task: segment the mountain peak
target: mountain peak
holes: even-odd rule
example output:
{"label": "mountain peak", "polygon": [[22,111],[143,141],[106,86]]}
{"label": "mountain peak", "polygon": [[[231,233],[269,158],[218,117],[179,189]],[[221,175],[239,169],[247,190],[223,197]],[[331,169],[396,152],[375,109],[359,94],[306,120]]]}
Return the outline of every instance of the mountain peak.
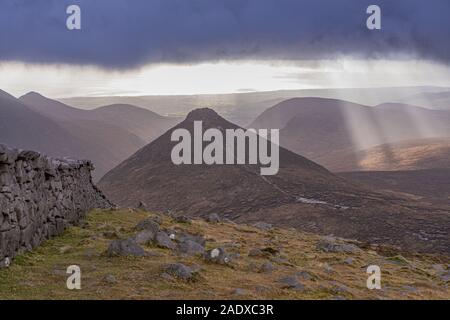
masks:
{"label": "mountain peak", "polygon": [[0,96],[1,98],[16,99],[15,97],[5,91],[4,91],[0,89]]}
{"label": "mountain peak", "polygon": [[39,98],[40,99],[45,98],[46,100],[46,97],[45,97],[39,93],[34,91],[31,91],[23,95],[19,98],[20,100],[27,99]]}
{"label": "mountain peak", "polygon": [[193,110],[187,115],[186,120],[194,121],[203,120],[201,121],[215,120],[222,119],[222,118],[217,112],[210,108],[200,108]]}

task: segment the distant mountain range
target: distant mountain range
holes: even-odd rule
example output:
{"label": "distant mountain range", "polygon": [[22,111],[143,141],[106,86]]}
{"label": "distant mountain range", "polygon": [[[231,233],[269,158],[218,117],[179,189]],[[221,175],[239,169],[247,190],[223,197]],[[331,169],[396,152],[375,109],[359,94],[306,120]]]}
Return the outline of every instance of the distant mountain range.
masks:
{"label": "distant mountain range", "polygon": [[221,130],[238,128],[235,124],[229,122],[210,109],[200,109],[190,112],[185,120],[143,148],[105,175],[98,184],[110,199],[122,206],[136,206],[140,201],[144,202],[148,209],[199,216],[215,213],[233,220],[247,223],[261,221],[323,234],[330,234],[377,243],[387,243],[411,250],[441,252],[450,252],[450,241],[445,227],[449,225],[448,206],[436,206],[415,201],[411,202],[411,198],[389,193],[373,191],[368,187],[337,176],[313,162],[284,148],[280,148],[280,170],[276,176],[260,176],[258,167],[251,165],[174,165],[171,160],[171,150],[175,143],[170,140],[172,131],[181,127],[192,133],[194,121],[203,121],[204,128],[215,128]]}
{"label": "distant mountain range", "polygon": [[164,96],[160,95],[138,96],[114,96],[92,97],[77,97],[58,99],[63,103],[85,109],[93,109],[101,106],[115,104],[130,104],[151,110],[163,115],[185,116],[192,110],[205,107],[210,107],[220,114],[226,119],[241,126],[246,126],[265,110],[285,100],[298,97],[315,97],[330,98],[348,101],[365,105],[372,106],[387,102],[400,101],[405,97],[425,93],[441,92],[449,89],[444,87],[422,86],[413,87],[356,88],[311,89],[266,91],[262,92],[250,92],[223,94],[176,95]]}
{"label": "distant mountain range", "polygon": [[99,179],[102,175],[150,141],[155,138],[177,122],[177,118],[164,117],[145,109],[127,105],[115,105],[102,107],[91,111],[77,109],[47,98],[37,93],[29,93],[17,99],[3,91],[0,94],[0,142],[20,148],[36,150],[57,157],[66,157],[85,158],[93,161],[95,165],[94,178]]}
{"label": "distant mountain range", "polygon": [[450,111],[450,90],[445,91],[433,92],[422,92],[407,96],[399,100],[401,102],[414,105],[421,106],[427,108],[439,110],[446,110]]}
{"label": "distant mountain range", "polygon": [[[445,138],[450,137],[450,111],[431,110],[408,105],[387,103],[371,107],[340,100],[319,98],[294,98],[282,102],[266,110],[248,126],[252,128],[280,128],[280,145],[319,163],[334,171],[363,169],[365,165],[360,163],[361,155],[376,156],[376,151],[369,151],[376,146],[385,145],[377,148],[379,154],[383,149],[385,157],[390,149],[388,144],[397,143],[406,140],[417,140],[425,144],[432,140],[423,140],[427,138]],[[393,169],[396,165],[395,159],[386,159],[385,163],[390,161]],[[377,160],[372,160],[365,158],[366,163],[377,163]],[[379,163],[382,170],[386,170],[386,165]],[[374,170],[378,169],[375,165],[369,169]]]}

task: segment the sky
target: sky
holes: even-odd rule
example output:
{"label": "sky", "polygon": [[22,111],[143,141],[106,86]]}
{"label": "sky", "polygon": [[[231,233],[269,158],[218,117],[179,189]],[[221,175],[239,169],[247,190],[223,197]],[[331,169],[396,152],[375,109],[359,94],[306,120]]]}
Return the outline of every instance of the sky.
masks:
{"label": "sky", "polygon": [[[425,85],[450,86],[449,66],[450,58],[450,18],[450,0],[423,1],[419,0],[174,0],[2,0],[0,14],[0,88],[17,96],[33,90],[52,97],[119,95],[219,93],[311,88]],[[81,30],[68,30],[66,26],[66,8],[74,3],[81,8]],[[370,30],[366,27],[367,7],[375,3],[381,7],[381,30]]]}

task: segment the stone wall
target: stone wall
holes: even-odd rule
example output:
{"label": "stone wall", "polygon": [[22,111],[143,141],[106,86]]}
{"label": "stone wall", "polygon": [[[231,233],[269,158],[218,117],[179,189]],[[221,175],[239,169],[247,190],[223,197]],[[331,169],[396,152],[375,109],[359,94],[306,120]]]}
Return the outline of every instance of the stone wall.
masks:
{"label": "stone wall", "polygon": [[92,162],[66,159],[53,159],[33,151],[25,151],[13,149],[0,144],[0,268],[8,265],[17,253],[33,249],[46,239],[62,233],[67,226],[77,223],[90,210],[94,208],[108,208],[113,206],[92,182],[91,175],[93,168]]}

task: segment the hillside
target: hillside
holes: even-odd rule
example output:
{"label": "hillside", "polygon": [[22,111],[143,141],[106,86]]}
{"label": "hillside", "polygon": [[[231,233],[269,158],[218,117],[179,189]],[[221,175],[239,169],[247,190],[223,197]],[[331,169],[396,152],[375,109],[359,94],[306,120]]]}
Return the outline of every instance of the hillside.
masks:
{"label": "hillside", "polygon": [[[108,173],[99,181],[99,186],[112,201],[122,206],[134,206],[142,201],[146,203],[149,209],[161,212],[178,212],[194,216],[204,216],[210,213],[217,213],[224,217],[240,222],[250,222],[263,221],[286,227],[291,227],[321,234],[331,234],[370,242],[387,243],[414,251],[450,252],[450,238],[445,227],[450,221],[448,214],[448,206],[435,206],[418,202],[396,195],[373,191],[369,188],[335,175],[315,163],[284,148],[280,148],[280,170],[275,176],[261,176],[257,165],[173,165],[170,156],[172,148],[176,143],[170,141],[171,132],[176,128],[185,128],[192,133],[194,120],[202,120],[204,128],[237,128],[234,124],[227,121],[210,109],[200,109],[191,112],[183,122],[140,150]],[[426,239],[421,234],[428,234]],[[428,221],[424,226],[423,219]]]}
{"label": "hillside", "polygon": [[62,157],[67,156],[76,156],[83,157],[87,154],[83,152],[84,146],[82,142],[68,132],[60,125],[56,122],[30,109],[20,101],[4,92],[0,96],[0,142],[12,146],[25,149],[37,150],[52,156]]}
{"label": "hillside", "polygon": [[[102,107],[95,110],[81,110],[43,96],[35,92],[31,92],[17,99],[10,95],[6,100],[9,104],[13,103],[21,107],[10,106],[10,110],[3,117],[5,132],[2,142],[15,146],[41,151],[52,156],[69,156],[77,158],[84,158],[92,160],[96,168],[93,174],[94,179],[98,180],[108,171],[132,154],[137,150],[160,135],[179,120],[175,118],[162,117],[148,110],[128,105],[115,105]],[[30,128],[19,129],[5,129],[13,123],[20,123],[17,118],[19,112]],[[22,135],[27,130],[37,131],[34,135],[29,134],[27,138]],[[40,126],[40,130],[34,130],[34,126]],[[48,124],[32,124],[36,122],[42,122]]]}
{"label": "hillside", "polygon": [[34,92],[31,92],[19,98],[19,99],[28,105],[30,109],[40,113],[58,121],[98,121],[113,127],[120,128],[122,132],[126,131],[138,137],[143,141],[148,143],[163,133],[170,127],[176,124],[180,119],[172,117],[163,117],[156,113],[149,110],[126,104],[118,104],[102,106],[92,110],[85,110],[72,107],[55,100],[50,99]]}
{"label": "hillside", "polygon": [[318,162],[322,164],[330,170],[334,172],[345,171],[360,171],[364,170],[379,171],[412,170],[419,170],[439,168],[450,168],[450,138],[427,138],[423,139],[406,140],[399,142],[380,145],[363,150],[356,151],[352,150],[344,150],[324,155],[318,158]]}
{"label": "hillside", "polygon": [[[25,253],[18,257],[8,269],[0,269],[0,299],[200,299],[336,299],[450,299],[448,288],[450,269],[448,257],[424,255],[408,255],[388,247],[364,246],[355,241],[318,236],[289,229],[268,228],[264,230],[253,226],[236,224],[229,222],[210,223],[203,220],[183,221],[179,219],[132,209],[104,211],[95,210],[89,214],[86,223],[70,228],[61,236],[50,240],[33,252]],[[112,241],[135,236],[138,232],[134,227],[145,219],[150,219],[165,233],[175,234],[174,249],[165,248],[153,242],[139,245],[144,251],[136,250],[135,254],[145,256],[111,256],[107,253]],[[81,290],[67,290],[66,285],[67,276],[66,267],[76,263],[82,270]],[[369,265],[379,265],[382,273],[381,290],[368,290],[366,286],[367,276],[366,270]],[[202,250],[222,248],[229,259],[225,264],[204,259]],[[199,244],[197,253],[188,253],[182,243],[188,243],[187,239],[198,239]]]}
{"label": "hillside", "polygon": [[373,171],[343,172],[338,175],[356,181],[377,190],[393,191],[411,197],[412,200],[417,199],[421,199],[433,203],[437,203],[448,204],[450,199],[450,168],[443,168],[441,169],[411,170],[403,171]]}
{"label": "hillside", "polygon": [[450,110],[450,91],[440,91],[436,92],[422,92],[407,96],[399,100],[399,101],[420,106],[427,108],[439,110]]}
{"label": "hillside", "polygon": [[[340,165],[339,158],[345,155],[345,162],[349,168],[359,167],[355,152],[388,143],[394,143],[404,140],[410,140],[441,137],[450,137],[450,112],[444,111],[430,110],[402,104],[384,104],[372,107],[356,104],[341,100],[317,98],[294,98],[280,103],[262,113],[249,127],[254,128],[280,128],[280,145],[305,156],[332,170]],[[335,158],[338,163],[333,163]]]}

